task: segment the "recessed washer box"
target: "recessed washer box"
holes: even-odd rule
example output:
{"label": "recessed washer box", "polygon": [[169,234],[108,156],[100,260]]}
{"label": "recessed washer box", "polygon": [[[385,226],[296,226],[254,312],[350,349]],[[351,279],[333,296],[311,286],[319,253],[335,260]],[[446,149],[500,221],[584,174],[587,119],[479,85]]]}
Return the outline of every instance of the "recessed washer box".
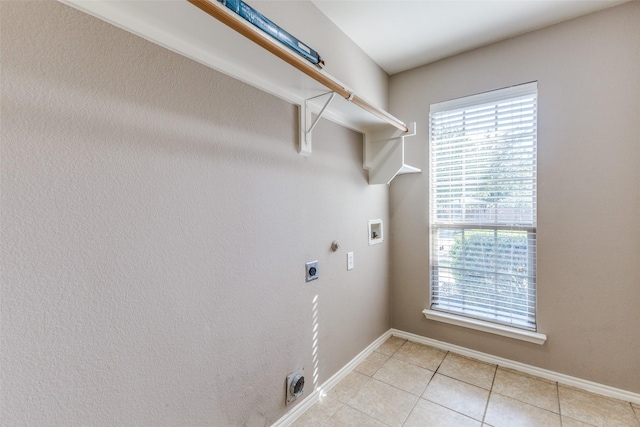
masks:
{"label": "recessed washer box", "polygon": [[383,220],[381,219],[374,219],[368,221],[369,245],[377,244],[384,241],[384,237]]}

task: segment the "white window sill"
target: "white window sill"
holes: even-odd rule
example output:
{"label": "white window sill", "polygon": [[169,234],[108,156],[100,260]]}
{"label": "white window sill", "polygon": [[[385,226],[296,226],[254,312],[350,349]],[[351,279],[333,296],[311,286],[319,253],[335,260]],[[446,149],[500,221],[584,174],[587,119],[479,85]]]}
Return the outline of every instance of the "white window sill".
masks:
{"label": "white window sill", "polygon": [[427,319],[433,320],[494,334],[542,345],[547,341],[547,335],[516,328],[484,321],[465,317],[443,312],[426,309],[422,311]]}

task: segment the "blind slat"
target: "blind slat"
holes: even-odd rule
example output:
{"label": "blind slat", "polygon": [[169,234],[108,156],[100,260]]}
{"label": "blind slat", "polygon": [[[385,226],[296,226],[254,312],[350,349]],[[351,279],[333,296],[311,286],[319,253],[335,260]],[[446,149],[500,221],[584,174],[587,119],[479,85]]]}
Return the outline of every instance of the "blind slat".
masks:
{"label": "blind slat", "polygon": [[536,198],[537,92],[532,83],[521,89],[516,87],[474,96],[432,106],[430,117],[430,164],[431,194],[430,198],[431,250],[431,308],[528,329],[535,329],[536,295]]}

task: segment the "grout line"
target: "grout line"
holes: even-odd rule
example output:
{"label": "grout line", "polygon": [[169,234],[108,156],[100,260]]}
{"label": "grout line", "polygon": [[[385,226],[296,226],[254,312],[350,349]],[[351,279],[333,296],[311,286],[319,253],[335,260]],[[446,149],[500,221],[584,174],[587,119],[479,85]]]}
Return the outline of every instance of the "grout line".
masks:
{"label": "grout line", "polygon": [[380,380],[376,378],[371,377],[370,379],[374,381],[376,381],[391,387],[402,392],[409,394],[412,396],[420,398],[422,394],[418,395],[414,394],[398,387],[392,384],[390,384],[384,381]]}
{"label": "grout line", "polygon": [[[382,355],[387,357],[387,359],[380,368],[379,368],[370,376],[367,375],[361,372],[355,371],[368,377],[368,379],[357,391],[349,400],[349,403],[343,403],[343,405],[348,407],[373,419],[387,426],[390,426],[383,421],[364,412],[354,407],[349,404],[354,400],[357,394],[361,392],[365,385],[372,381],[376,381],[396,389],[414,396],[413,394],[399,388],[393,385],[372,377],[373,375],[385,365],[402,346],[395,350],[391,356],[380,352],[377,352]],[[412,407],[403,421],[402,424],[404,424],[415,407],[421,396],[417,396],[417,400]],[[377,351],[379,347],[377,347],[372,353]],[[405,339],[405,341],[402,345],[409,341]]]}
{"label": "grout line", "polygon": [[382,421],[375,417],[360,410],[359,409],[349,405],[346,404],[344,405],[364,415],[369,418],[370,418],[386,426],[388,426],[390,425]]}
{"label": "grout line", "polygon": [[357,372],[372,378],[373,378],[376,373],[391,359],[391,356],[386,355],[378,352],[379,355],[386,357],[386,359],[379,367],[375,368],[375,371],[370,375],[367,374],[358,370],[358,367],[367,359],[374,353],[376,353],[375,349],[372,353],[353,369]]}
{"label": "grout line", "polygon": [[[410,365],[415,366],[433,373],[422,390],[417,396],[416,400],[400,425],[402,426],[405,424],[413,412],[420,400],[422,395],[435,375],[435,371],[432,371],[421,366],[416,365],[398,358],[394,358],[394,355],[409,341],[405,339],[405,341],[388,359],[385,364],[393,358],[398,361],[406,363]],[[372,379],[379,381],[382,383],[395,388],[399,390],[410,394],[414,396],[413,394],[380,380],[376,379],[372,375]]]}
{"label": "grout line", "polygon": [[446,358],[451,352],[447,350],[444,356],[438,365],[438,366],[434,372],[434,377],[436,372],[437,374],[442,364]]}
{"label": "grout line", "polygon": [[467,414],[463,413],[451,408],[439,403],[431,401],[431,400],[422,398],[426,401],[428,402],[441,407],[457,414],[461,415],[474,421],[480,422],[482,425],[483,421],[477,419]]}
{"label": "grout line", "polygon": [[507,395],[499,392],[491,391],[491,394],[495,394],[526,405],[531,406],[535,408],[549,412],[556,415],[562,415],[558,412],[555,412],[546,408],[536,405],[536,404],[525,401],[512,396]]}
{"label": "grout line", "polygon": [[494,393],[493,390],[497,374],[498,369],[498,365],[494,365],[496,366],[489,391],[489,394],[487,400],[482,418],[482,424],[486,423],[485,422],[486,416],[488,410],[488,406],[491,399],[492,394]]}
{"label": "grout line", "polygon": [[[501,366],[496,364],[496,370],[493,381],[491,387],[491,395],[496,394],[527,405],[561,416],[560,409],[559,396],[558,383],[553,381],[553,384],[556,388],[556,394],[558,402],[558,412],[551,410],[528,401],[522,400],[516,397],[505,394],[504,393],[496,392],[493,389],[497,375],[497,371]],[[522,373],[518,372],[518,373],[532,378],[536,380],[541,380],[541,378],[536,376]],[[501,367],[504,369],[508,369],[509,368]]]}
{"label": "grout line", "polygon": [[[391,356],[390,357],[405,363],[424,369],[431,371],[435,373],[437,371],[449,352],[450,351],[438,349],[434,347],[430,346],[428,346],[445,353],[445,354],[442,359],[438,364],[438,365],[435,370],[430,369],[407,360],[396,357],[395,356],[400,349],[401,347]],[[406,340],[405,344],[411,341],[407,340]]]}
{"label": "grout line", "polygon": [[555,384],[556,386],[556,391],[558,403],[558,412],[560,416],[561,426],[564,424],[562,420],[563,417],[562,412],[562,408],[560,399],[559,384],[556,380]]}
{"label": "grout line", "polygon": [[637,413],[636,411],[633,403],[629,402],[629,403],[631,407],[632,413],[635,415],[639,425],[640,425],[640,408]]}
{"label": "grout line", "polygon": [[[592,427],[600,427],[594,424],[588,423],[584,421],[571,417],[565,415],[564,418],[572,420],[585,425],[585,426]],[[562,416],[561,418],[561,425],[565,424],[562,421]]]}
{"label": "grout line", "polygon": [[[409,340],[405,338],[396,337],[392,335],[386,340],[386,341],[382,343],[372,351],[391,357],[393,357],[399,350],[399,349],[403,347]],[[378,352],[379,348],[391,338],[393,338],[394,337],[403,341],[402,345],[400,345],[397,349],[393,351],[391,355],[388,355],[379,351]]]}
{"label": "grout line", "polygon": [[[437,374],[463,383],[486,391],[491,391],[491,388],[486,388],[459,378],[453,377],[453,376],[441,373]],[[494,375],[495,377],[495,372]]]}
{"label": "grout line", "polygon": [[475,421],[480,421],[483,425],[486,413],[491,392],[495,378],[497,370],[497,364],[494,373],[490,390],[485,389],[476,385],[467,382],[438,372],[442,364],[446,358],[450,354],[454,354],[460,356],[462,356],[458,354],[447,350],[445,356],[442,360],[435,371],[427,385],[428,386],[436,375],[436,374],[473,386],[489,392],[483,415],[481,420],[472,417],[467,414],[463,413],[451,408],[425,398],[424,400],[442,407],[448,410],[459,414]]}
{"label": "grout line", "polygon": [[420,397],[422,397],[426,391],[427,388],[434,378],[435,376],[435,372],[433,372],[430,377],[421,393],[420,392]]}
{"label": "grout line", "polygon": [[416,401],[413,405],[411,409],[407,414],[403,421],[402,420],[401,426],[405,426],[404,425],[407,421],[413,412],[415,408],[420,400],[421,397],[419,395]]}
{"label": "grout line", "polygon": [[[324,423],[324,421],[328,421],[333,418],[336,414],[346,406],[343,402],[339,401],[340,400],[329,398],[333,400],[334,400],[340,404],[340,405],[337,410],[330,415],[330,416],[325,418],[323,417],[320,421]],[[313,406],[306,410],[305,413],[310,410]],[[314,406],[320,403],[320,401],[319,401],[315,403]]]}

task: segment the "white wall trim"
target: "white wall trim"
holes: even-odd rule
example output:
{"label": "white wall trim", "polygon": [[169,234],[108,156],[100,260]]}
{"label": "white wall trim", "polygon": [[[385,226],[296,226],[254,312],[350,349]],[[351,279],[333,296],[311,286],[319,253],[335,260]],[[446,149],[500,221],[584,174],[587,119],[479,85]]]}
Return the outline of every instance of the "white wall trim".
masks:
{"label": "white wall trim", "polygon": [[390,337],[394,336],[434,347],[468,357],[546,379],[594,393],[636,404],[640,404],[640,394],[600,384],[563,374],[514,361],[463,347],[414,334],[394,329],[390,329],[371,344],[302,401],[272,425],[272,427],[285,427],[290,425],[340,381],[352,371],[377,348]]}
{"label": "white wall trim", "polygon": [[456,353],[460,355],[472,358],[529,374],[594,393],[637,404],[640,404],[640,394],[608,386],[567,375],[507,359],[459,346],[394,329],[390,329],[390,334],[394,336]]}
{"label": "white wall trim", "polygon": [[547,335],[543,334],[489,322],[448,313],[424,308],[423,313],[427,319],[455,325],[511,338],[525,341],[540,345],[544,344],[547,339]]}
{"label": "white wall trim", "polygon": [[392,336],[392,328],[382,335],[356,356],[342,368],[294,407],[278,420],[270,427],[285,427],[291,424],[322,397],[332,388],[351,372],[379,346]]}

